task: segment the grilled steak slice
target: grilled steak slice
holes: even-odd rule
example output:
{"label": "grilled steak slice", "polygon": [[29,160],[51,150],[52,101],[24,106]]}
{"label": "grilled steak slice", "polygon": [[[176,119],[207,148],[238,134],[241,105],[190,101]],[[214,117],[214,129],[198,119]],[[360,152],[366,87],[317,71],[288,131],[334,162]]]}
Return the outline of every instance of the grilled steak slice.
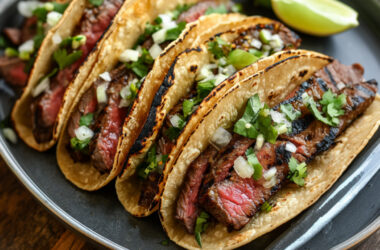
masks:
{"label": "grilled steak slice", "polygon": [[207,1],[202,1],[196,4],[190,8],[186,11],[182,13],[181,14],[178,19],[178,22],[180,22],[184,21],[188,23],[191,22],[198,20],[200,17],[204,15],[207,10],[207,9],[216,7],[219,5],[216,1],[212,0],[205,0]]}
{"label": "grilled steak slice", "polygon": [[12,43],[12,44],[16,45],[20,45],[22,41],[21,39],[22,37],[21,30],[16,28],[5,28],[3,31],[5,35]]}
{"label": "grilled steak slice", "polygon": [[175,217],[183,223],[189,233],[194,233],[194,228],[195,222],[198,215],[198,195],[201,185],[203,176],[205,173],[212,160],[217,154],[217,150],[213,147],[209,146],[204,153],[203,153],[190,165],[188,170],[186,176],[179,198],[177,202],[176,216]]}
{"label": "grilled steak slice", "polygon": [[24,61],[18,58],[0,57],[0,76],[8,83],[16,87],[21,87],[25,86],[26,82],[27,82],[28,76],[24,71],[25,65]]}
{"label": "grilled steak slice", "polygon": [[160,180],[161,178],[161,174],[157,172],[153,172],[148,175],[147,179],[143,183],[143,188],[141,193],[140,196],[138,204],[141,206],[149,209],[152,205],[152,200],[153,202],[154,198],[158,192]]}
{"label": "grilled steak slice", "polygon": [[[84,14],[78,26],[78,30],[77,34],[82,34],[86,36],[86,44],[81,46],[82,54],[81,58],[79,59],[70,66],[60,71],[51,81],[50,90],[43,94],[38,99],[37,97],[32,105],[32,112],[34,113],[33,132],[35,138],[37,142],[42,143],[51,140],[52,136],[52,131],[60,108],[62,104],[63,96],[65,90],[74,77],[77,70],[94,47],[96,43],[100,38],[111,22],[113,17],[121,6],[123,2],[120,0],[105,0],[102,5],[96,8],[92,8],[86,9]],[[53,108],[49,106],[50,104]]]}

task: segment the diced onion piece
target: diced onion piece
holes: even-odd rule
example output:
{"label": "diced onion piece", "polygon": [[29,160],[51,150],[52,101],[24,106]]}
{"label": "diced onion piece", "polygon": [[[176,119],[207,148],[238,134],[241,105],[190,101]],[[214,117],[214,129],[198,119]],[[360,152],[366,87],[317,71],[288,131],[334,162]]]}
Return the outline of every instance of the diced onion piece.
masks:
{"label": "diced onion piece", "polygon": [[85,44],[86,44],[87,39],[85,35],[78,35],[74,37],[72,41],[72,48],[75,49],[76,49]]}
{"label": "diced onion piece", "polygon": [[259,37],[261,41],[262,42],[266,44],[268,44],[272,38],[272,35],[270,31],[265,29],[262,29],[259,34]]}
{"label": "diced onion piece", "polygon": [[227,59],[224,57],[223,57],[219,59],[218,62],[219,65],[224,66],[227,64]]}
{"label": "diced onion piece", "polygon": [[58,12],[52,11],[47,14],[47,24],[51,27],[55,26],[58,23],[62,16],[62,14]]}
{"label": "diced onion piece", "polygon": [[278,34],[276,34],[272,36],[270,43],[269,43],[271,47],[275,49],[279,49],[283,47],[283,43],[284,44],[282,40]]}
{"label": "diced onion piece", "polygon": [[285,150],[290,151],[288,152],[295,153],[297,151],[297,147],[292,143],[291,142],[287,142],[285,146]]}
{"label": "diced onion piece", "polygon": [[138,61],[139,55],[140,55],[139,51],[130,49],[128,49],[124,51],[120,54],[119,61],[124,62],[128,62],[132,61],[134,62]]}
{"label": "diced onion piece", "polygon": [[236,72],[236,70],[234,66],[233,65],[229,65],[225,67],[225,69],[224,67],[222,71],[223,73],[224,74],[228,76],[230,76]]}
{"label": "diced onion piece", "polygon": [[276,127],[278,134],[283,134],[287,132],[288,130],[288,126],[287,128],[286,124],[280,124],[280,125]]}
{"label": "diced onion piece", "polygon": [[268,52],[271,50],[271,46],[269,45],[263,45],[262,48],[264,51],[265,52],[263,53]]}
{"label": "diced onion piece", "polygon": [[214,85],[216,86],[218,85],[228,78],[228,76],[221,74],[219,74],[215,76],[215,81]]}
{"label": "diced onion piece", "polygon": [[44,8],[48,11],[53,11],[54,9],[54,5],[51,3],[49,2],[44,4]]}
{"label": "diced onion piece", "polygon": [[168,14],[162,14],[158,16],[161,18],[162,21],[162,24],[161,24],[163,28],[167,30],[170,29],[177,27],[177,26],[176,22],[172,20],[172,16]]}
{"label": "diced onion piece", "polygon": [[256,139],[256,141],[255,148],[253,148],[257,151],[261,149],[263,145],[265,140],[264,141],[264,137],[263,134],[259,134]]}
{"label": "diced onion piece", "polygon": [[167,30],[166,29],[162,29],[156,32],[152,35],[153,41],[158,44],[159,44],[163,43],[166,39],[166,34]]}
{"label": "diced onion piece", "polygon": [[97,87],[96,91],[97,99],[98,103],[106,103],[107,101],[107,92],[106,94],[107,87],[107,83],[105,83],[101,84],[101,85]]}
{"label": "diced onion piece", "polygon": [[149,52],[153,59],[155,59],[161,54],[162,50],[160,46],[156,43],[154,43],[152,47],[149,50]]}
{"label": "diced onion piece", "polygon": [[120,108],[129,107],[130,103],[131,105],[131,100],[125,99],[121,99],[119,105]]}
{"label": "diced onion piece", "polygon": [[9,128],[4,128],[2,131],[5,138],[9,140],[11,143],[16,144],[17,142],[17,136],[13,129]]}
{"label": "diced onion piece", "polygon": [[32,96],[35,97],[39,96],[41,93],[49,89],[50,85],[50,81],[47,77],[41,81],[32,91]]}
{"label": "diced onion piece", "polygon": [[254,173],[254,168],[241,156],[240,156],[235,159],[233,169],[234,167],[235,172],[242,178],[251,178]]}
{"label": "diced onion piece", "polygon": [[120,96],[122,97],[122,99],[128,100],[131,95],[130,84],[128,84],[128,85],[122,88],[120,92]]}
{"label": "diced onion piece", "polygon": [[337,87],[339,90],[343,90],[341,89],[345,88],[346,85],[342,82],[338,82],[340,83],[337,83]]}
{"label": "diced onion piece", "polygon": [[76,138],[82,141],[85,140],[92,138],[94,136],[94,132],[89,128],[86,126],[81,126],[75,130],[75,132]]}
{"label": "diced onion piece", "polygon": [[110,82],[112,80],[109,72],[105,72],[99,75],[99,77],[105,81]]}
{"label": "diced onion piece", "polygon": [[25,17],[32,17],[33,15],[33,11],[37,8],[44,5],[41,3],[37,1],[21,1],[23,2],[19,2],[17,7],[20,14]]}
{"label": "diced onion piece", "polygon": [[55,33],[52,38],[53,43],[56,44],[60,44],[62,41],[62,37],[57,33]]}
{"label": "diced onion piece", "polygon": [[263,175],[264,179],[268,181],[269,180],[270,180],[275,177],[276,173],[277,173],[277,169],[274,167],[273,167],[269,169],[263,173]]}
{"label": "diced onion piece", "polygon": [[180,124],[179,124],[182,119],[177,115],[174,115],[170,117],[170,121],[171,123],[174,127],[178,128]]}
{"label": "diced onion piece", "polygon": [[271,178],[270,180],[265,182],[263,185],[265,188],[270,188],[276,185],[276,178]]}
{"label": "diced onion piece", "polygon": [[29,40],[25,42],[21,45],[20,45],[18,49],[20,53],[25,52],[26,52],[30,53],[34,51],[34,42],[33,40]]}
{"label": "diced onion piece", "polygon": [[262,45],[262,42],[256,39],[253,39],[251,42],[251,46],[252,46],[258,49],[261,49]]}
{"label": "diced onion piece", "polygon": [[277,123],[283,123],[284,120],[286,120],[286,118],[284,114],[274,110],[270,110],[270,113],[273,121]]}
{"label": "diced onion piece", "polygon": [[197,76],[196,75],[196,80],[198,81],[203,80],[207,78],[209,78],[213,76],[214,76],[214,75],[207,64],[203,66],[200,70]]}
{"label": "diced onion piece", "polygon": [[219,127],[214,133],[211,138],[210,141],[210,142],[215,148],[220,149],[228,145],[230,142],[232,138],[232,136],[227,130],[222,127]]}

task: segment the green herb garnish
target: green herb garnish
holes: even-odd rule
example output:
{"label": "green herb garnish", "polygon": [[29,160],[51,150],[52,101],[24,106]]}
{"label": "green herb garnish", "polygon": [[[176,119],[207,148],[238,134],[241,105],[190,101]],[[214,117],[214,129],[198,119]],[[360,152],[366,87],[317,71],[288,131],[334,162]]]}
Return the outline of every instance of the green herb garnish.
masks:
{"label": "green herb garnish", "polygon": [[289,179],[295,183],[300,186],[304,186],[304,179],[307,175],[307,166],[305,162],[299,163],[298,162],[294,157],[291,157],[288,164],[290,172],[289,173],[287,177]]}
{"label": "green herb garnish", "polygon": [[160,30],[161,29],[161,25],[160,23],[162,22],[161,18],[157,18],[159,19],[155,19],[160,22],[159,23],[153,24],[147,22],[145,28],[144,33],[140,35],[134,47],[135,48],[139,45],[140,45],[146,41],[148,37],[149,37],[154,33]]}
{"label": "green herb garnish", "polygon": [[77,151],[84,151],[87,147],[89,144],[91,140],[91,138],[84,140],[79,140],[78,138],[74,137],[70,139],[71,146],[72,148]]}
{"label": "green herb garnish", "polygon": [[90,3],[95,6],[99,6],[102,5],[104,0],[89,0]]}
{"label": "green herb garnish", "polygon": [[59,69],[62,70],[70,66],[82,56],[82,52],[81,50],[75,51],[71,53],[68,54],[67,50],[65,49],[59,49],[54,52],[53,57],[59,66]]}
{"label": "green herb garnish", "polygon": [[201,233],[202,233],[207,229],[208,225],[208,220],[210,216],[205,212],[203,210],[198,217],[197,216],[196,223],[194,232],[195,234],[195,238],[199,246],[202,247],[201,237]]}
{"label": "green herb garnish", "polygon": [[87,114],[83,116],[82,115],[79,122],[79,126],[84,126],[89,127],[93,121],[94,116],[93,113],[89,113]]}
{"label": "green herb garnish", "polygon": [[226,56],[227,55],[231,45],[220,37],[216,37],[214,41],[208,42],[208,50],[213,54],[216,59],[219,59]]}
{"label": "green herb garnish", "polygon": [[196,103],[195,102],[193,99],[187,99],[189,100],[184,100],[183,105],[183,112],[184,118],[186,118],[190,115],[191,115],[193,111],[193,107],[194,107]]}
{"label": "green herb garnish", "polygon": [[293,121],[297,119],[301,114],[301,112],[297,110],[295,110],[291,104],[284,104],[280,105],[281,112],[284,113],[289,121]]}
{"label": "green herb garnish", "polygon": [[271,205],[266,201],[261,205],[261,211],[266,212],[270,212],[273,206]]}
{"label": "green herb garnish", "polygon": [[210,7],[206,10],[205,15],[209,15],[215,13],[223,14],[227,14],[228,12],[228,11],[225,5],[223,4],[220,5],[215,7]]}
{"label": "green herb garnish", "polygon": [[189,9],[193,6],[193,4],[189,5],[191,4],[183,4],[185,5],[180,5],[176,7],[176,9],[172,12],[173,20],[177,20],[181,14]]}
{"label": "green herb garnish", "polygon": [[256,155],[253,149],[254,148],[250,148],[244,153],[246,154],[248,163],[254,168],[254,172],[253,177],[255,180],[259,180],[262,176],[262,171],[263,167],[262,166],[258,160]]}
{"label": "green herb garnish", "polygon": [[165,41],[172,41],[177,39],[183,30],[186,26],[186,22],[181,22],[176,26],[178,27],[175,27],[166,31],[166,34]]}
{"label": "green herb garnish", "polygon": [[149,71],[151,65],[153,64],[154,60],[151,56],[148,50],[144,48],[142,48],[142,54],[138,59],[138,61],[130,63],[127,63],[125,64],[127,68],[132,70],[140,79],[147,75]]}

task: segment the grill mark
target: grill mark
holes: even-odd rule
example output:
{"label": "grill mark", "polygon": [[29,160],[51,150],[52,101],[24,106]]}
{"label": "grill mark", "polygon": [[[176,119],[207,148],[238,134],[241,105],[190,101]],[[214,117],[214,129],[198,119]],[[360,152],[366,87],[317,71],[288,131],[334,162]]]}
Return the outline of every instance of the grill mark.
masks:
{"label": "grill mark", "polygon": [[334,78],[332,74],[329,70],[328,67],[324,67],[324,69],[326,73],[335,87],[337,87],[337,83]]}
{"label": "grill mark", "polygon": [[292,136],[300,133],[306,129],[310,124],[313,120],[313,116],[309,115],[308,115],[303,118],[300,118],[292,122],[292,131],[290,136]]}
{"label": "grill mark", "polygon": [[358,95],[354,96],[353,97],[352,95],[351,100],[353,104],[353,109],[356,109],[361,103],[365,102],[365,99],[362,97]]}
{"label": "grill mark", "polygon": [[312,82],[312,78],[302,83],[300,88],[295,95],[291,98],[282,102],[278,105],[273,108],[276,110],[280,108],[280,105],[292,103],[298,100],[301,100],[302,98],[302,94],[311,86]]}
{"label": "grill mark", "polygon": [[285,144],[283,144],[281,145],[275,149],[276,157],[276,165],[280,165],[287,164],[291,156],[291,153],[289,151],[285,150]]}
{"label": "grill mark", "polygon": [[375,95],[375,93],[371,90],[366,87],[367,86],[359,85],[354,85],[355,88],[360,91],[366,94],[366,95],[371,97]]}
{"label": "grill mark", "polygon": [[340,132],[338,127],[330,127],[330,129],[329,134],[325,136],[321,142],[317,143],[316,148],[317,149],[315,153],[311,158],[312,159],[308,159],[308,161],[312,160],[317,155],[329,149],[334,143],[335,138],[336,138],[339,133]]}
{"label": "grill mark", "polygon": [[327,84],[323,79],[319,78],[316,79],[316,80],[319,85],[323,91],[323,92],[327,92],[329,88],[328,88]]}

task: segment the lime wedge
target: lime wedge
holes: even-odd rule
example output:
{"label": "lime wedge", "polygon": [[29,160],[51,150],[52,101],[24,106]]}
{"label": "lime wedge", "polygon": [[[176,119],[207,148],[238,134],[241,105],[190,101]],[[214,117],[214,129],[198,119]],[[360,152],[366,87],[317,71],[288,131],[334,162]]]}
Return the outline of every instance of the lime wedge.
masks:
{"label": "lime wedge", "polygon": [[326,36],[344,31],[345,30],[355,27],[359,25],[357,18],[358,14],[354,9],[336,0],[272,0],[272,7],[278,18],[279,18],[288,25],[295,29],[308,34],[319,36]]}

